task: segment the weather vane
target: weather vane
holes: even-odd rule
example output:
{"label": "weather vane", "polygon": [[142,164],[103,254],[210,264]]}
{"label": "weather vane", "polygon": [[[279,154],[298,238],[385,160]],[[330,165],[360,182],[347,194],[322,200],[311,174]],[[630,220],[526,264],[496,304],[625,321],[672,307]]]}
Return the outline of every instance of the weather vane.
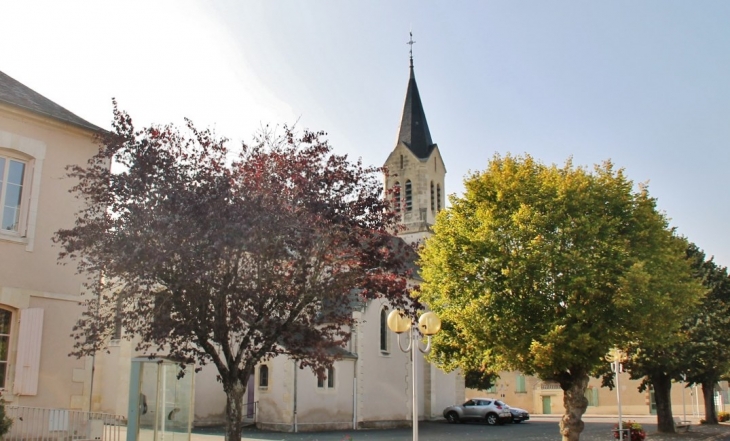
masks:
{"label": "weather vane", "polygon": [[409,34],[410,34],[410,38],[408,42],[405,44],[408,44],[410,47],[409,51],[410,53],[410,64],[412,68],[413,66],[413,53],[412,48],[413,50],[413,44],[416,43],[413,39],[412,31],[410,31]]}

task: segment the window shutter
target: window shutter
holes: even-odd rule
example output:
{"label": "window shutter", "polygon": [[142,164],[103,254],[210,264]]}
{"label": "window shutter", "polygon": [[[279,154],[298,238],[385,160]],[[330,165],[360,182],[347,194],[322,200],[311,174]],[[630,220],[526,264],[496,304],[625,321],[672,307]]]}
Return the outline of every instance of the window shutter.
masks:
{"label": "window shutter", "polygon": [[525,393],[526,391],[525,380],[525,376],[521,374],[517,374],[516,388],[516,392],[519,393]]}
{"label": "window shutter", "polygon": [[18,346],[14,385],[14,393],[18,395],[37,395],[39,373],[44,310],[41,308],[29,308],[20,310],[20,322],[18,338]]}

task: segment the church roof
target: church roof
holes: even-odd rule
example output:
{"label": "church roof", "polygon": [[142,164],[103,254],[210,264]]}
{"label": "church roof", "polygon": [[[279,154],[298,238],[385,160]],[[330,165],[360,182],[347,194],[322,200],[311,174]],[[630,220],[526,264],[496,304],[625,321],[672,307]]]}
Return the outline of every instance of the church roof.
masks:
{"label": "church roof", "polygon": [[83,128],[94,131],[99,131],[103,129],[83,119],[24,85],[6,74],[0,71],[0,102],[32,112]]}
{"label": "church roof", "polygon": [[424,159],[428,158],[434,147],[428,127],[423,107],[415,78],[413,63],[413,59],[411,57],[410,70],[410,74],[399,134],[397,142],[405,144],[411,151],[414,155],[420,159]]}

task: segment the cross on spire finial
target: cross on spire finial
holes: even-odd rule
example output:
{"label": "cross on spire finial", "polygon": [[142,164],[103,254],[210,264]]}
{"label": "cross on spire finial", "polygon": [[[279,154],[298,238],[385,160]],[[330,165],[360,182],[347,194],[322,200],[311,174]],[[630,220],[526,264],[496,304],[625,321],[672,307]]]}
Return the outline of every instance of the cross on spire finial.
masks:
{"label": "cross on spire finial", "polygon": [[409,51],[410,55],[410,67],[413,68],[413,53],[412,48],[413,50],[413,44],[416,43],[413,39],[412,31],[410,31],[409,34],[410,34],[410,38],[408,42],[405,44],[408,44],[410,47]]}

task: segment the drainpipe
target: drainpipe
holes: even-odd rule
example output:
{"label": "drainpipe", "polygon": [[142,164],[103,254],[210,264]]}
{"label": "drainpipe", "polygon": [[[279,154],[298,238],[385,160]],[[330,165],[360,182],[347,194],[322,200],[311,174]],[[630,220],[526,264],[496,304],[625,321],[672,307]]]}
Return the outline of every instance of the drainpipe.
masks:
{"label": "drainpipe", "polygon": [[297,409],[297,363],[294,359],[294,367],[293,390],[293,428],[294,434],[298,432]]}
{"label": "drainpipe", "polygon": [[353,381],[353,430],[357,430],[357,364],[358,360],[356,359],[353,363],[354,368]]}

